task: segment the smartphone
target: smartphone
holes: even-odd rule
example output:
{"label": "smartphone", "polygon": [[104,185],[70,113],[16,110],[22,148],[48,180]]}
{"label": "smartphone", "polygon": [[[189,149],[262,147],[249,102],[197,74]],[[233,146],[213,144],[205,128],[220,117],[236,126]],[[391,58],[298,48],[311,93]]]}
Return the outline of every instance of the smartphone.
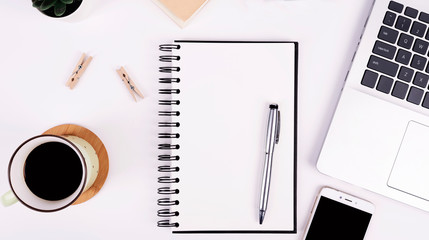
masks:
{"label": "smartphone", "polygon": [[321,190],[312,209],[310,218],[304,234],[303,240],[334,240],[338,239],[357,240],[363,240],[375,209],[374,205],[369,202],[350,195],[329,187],[324,187]]}

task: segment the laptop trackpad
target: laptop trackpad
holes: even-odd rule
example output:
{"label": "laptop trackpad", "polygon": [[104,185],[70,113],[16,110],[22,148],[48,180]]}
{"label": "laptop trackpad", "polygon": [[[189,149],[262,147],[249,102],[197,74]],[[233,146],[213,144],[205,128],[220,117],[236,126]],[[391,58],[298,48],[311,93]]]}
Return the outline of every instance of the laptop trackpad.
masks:
{"label": "laptop trackpad", "polygon": [[388,186],[429,201],[429,127],[413,121],[410,121],[405,132],[403,139],[394,164],[388,181]]}

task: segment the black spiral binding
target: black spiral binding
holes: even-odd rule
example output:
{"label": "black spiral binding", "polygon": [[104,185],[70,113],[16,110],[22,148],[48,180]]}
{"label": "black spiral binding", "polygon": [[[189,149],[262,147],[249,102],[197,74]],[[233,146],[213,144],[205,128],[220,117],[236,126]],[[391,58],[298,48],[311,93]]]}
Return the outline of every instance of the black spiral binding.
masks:
{"label": "black spiral binding", "polygon": [[[180,182],[179,178],[173,176],[172,173],[179,172],[180,168],[171,164],[181,159],[175,152],[180,148],[180,144],[172,144],[172,140],[180,138],[179,130],[180,124],[178,121],[172,121],[171,118],[180,116],[180,112],[176,110],[172,110],[171,107],[180,105],[180,101],[173,98],[180,93],[180,89],[171,87],[173,83],[175,86],[180,82],[180,78],[175,78],[171,77],[172,72],[180,72],[180,67],[172,66],[159,66],[159,71],[162,76],[159,78],[159,82],[162,86],[159,90],[159,94],[160,98],[158,102],[161,109],[157,115],[163,119],[158,122],[158,126],[161,131],[158,135],[158,139],[161,141],[158,145],[158,149],[162,152],[158,157],[158,161],[164,163],[158,167],[158,172],[162,174],[158,179],[158,183],[161,185],[158,189],[158,193],[161,197],[158,201],[158,205],[163,208],[158,211],[157,215],[162,219],[158,221],[158,227],[178,227],[180,223],[174,222],[173,218],[178,216],[179,212],[172,209],[174,206],[179,205],[179,201],[175,199],[180,191],[176,186]],[[164,53],[159,58],[159,62],[171,64],[180,60],[180,56],[176,56],[170,53],[175,49],[180,49],[180,45],[174,44],[164,44],[159,46],[159,50]]]}

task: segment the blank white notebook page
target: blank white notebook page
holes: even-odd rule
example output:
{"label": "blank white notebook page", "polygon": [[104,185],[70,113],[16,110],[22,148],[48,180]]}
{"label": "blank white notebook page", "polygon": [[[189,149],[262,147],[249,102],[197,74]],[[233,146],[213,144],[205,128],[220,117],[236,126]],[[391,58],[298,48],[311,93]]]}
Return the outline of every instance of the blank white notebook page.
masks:
{"label": "blank white notebook page", "polygon": [[[171,230],[176,231],[294,231],[294,210],[295,168],[294,153],[295,137],[294,133],[295,83],[295,43],[236,43],[179,42],[181,48],[173,51],[173,55],[180,56],[180,60],[172,64],[180,67],[180,71],[171,75],[181,79],[180,83],[173,83],[172,88],[180,89],[180,94],[173,95],[172,99],[180,100],[180,105],[172,107],[180,110],[180,116],[171,119],[180,123],[179,131],[180,138],[172,140],[173,144],[177,142],[180,146],[176,153],[181,157],[177,164],[181,170],[173,175],[181,179],[175,186],[181,191],[176,197],[181,204],[173,207],[180,213],[172,222],[179,222],[179,227]],[[278,104],[281,115],[281,127],[279,143],[275,147],[268,207],[263,224],[259,224],[259,204],[264,164],[265,144],[269,107],[272,102]]]}

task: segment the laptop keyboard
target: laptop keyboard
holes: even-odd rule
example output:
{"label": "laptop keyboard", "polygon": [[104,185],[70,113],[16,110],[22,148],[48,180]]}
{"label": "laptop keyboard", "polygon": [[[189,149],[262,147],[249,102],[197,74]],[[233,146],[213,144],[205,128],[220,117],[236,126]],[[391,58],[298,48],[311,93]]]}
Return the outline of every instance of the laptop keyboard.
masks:
{"label": "laptop keyboard", "polygon": [[394,1],[390,1],[378,34],[378,39],[375,43],[365,72],[362,79],[361,84],[367,87],[376,89],[378,91],[429,109],[429,94],[428,90],[429,74],[428,54],[429,44],[429,14]]}

